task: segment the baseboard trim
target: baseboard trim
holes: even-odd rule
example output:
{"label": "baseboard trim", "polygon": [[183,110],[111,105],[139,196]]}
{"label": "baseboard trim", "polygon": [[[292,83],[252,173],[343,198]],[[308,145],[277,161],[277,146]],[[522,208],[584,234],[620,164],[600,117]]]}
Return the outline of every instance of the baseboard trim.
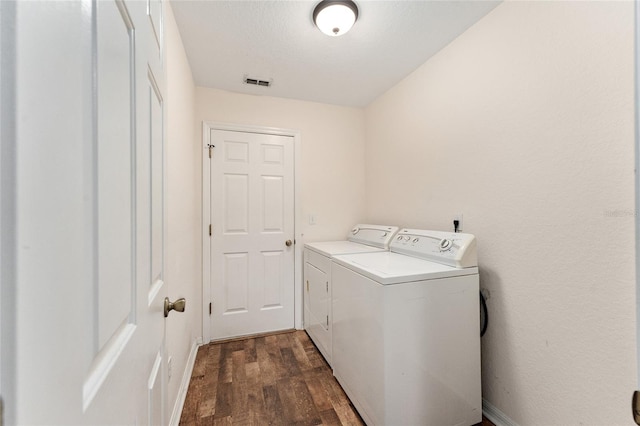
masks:
{"label": "baseboard trim", "polygon": [[195,363],[198,348],[202,345],[202,338],[197,338],[193,342],[184,372],[178,393],[169,424],[171,426],[178,426],[186,398],[188,388]]}
{"label": "baseboard trim", "polygon": [[483,399],[482,403],[483,411],[484,416],[497,426],[518,426],[517,424],[501,411],[489,402]]}
{"label": "baseboard trim", "polygon": [[216,340],[211,340],[211,344],[219,344],[245,340],[276,335],[290,333],[297,331],[293,328],[289,328],[291,329],[286,329],[266,332],[237,336],[228,338],[224,338]]}

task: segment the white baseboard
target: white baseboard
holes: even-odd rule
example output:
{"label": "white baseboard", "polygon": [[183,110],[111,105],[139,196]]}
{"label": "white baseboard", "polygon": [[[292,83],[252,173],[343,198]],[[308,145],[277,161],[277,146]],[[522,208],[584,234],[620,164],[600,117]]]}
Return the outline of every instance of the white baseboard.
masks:
{"label": "white baseboard", "polygon": [[497,408],[487,401],[483,399],[482,403],[483,411],[484,416],[497,426],[518,426],[517,424]]}
{"label": "white baseboard", "polygon": [[191,349],[183,375],[182,379],[169,424],[171,426],[178,426],[186,398],[188,388],[195,363],[198,348],[202,345],[202,338],[196,338],[193,343]]}

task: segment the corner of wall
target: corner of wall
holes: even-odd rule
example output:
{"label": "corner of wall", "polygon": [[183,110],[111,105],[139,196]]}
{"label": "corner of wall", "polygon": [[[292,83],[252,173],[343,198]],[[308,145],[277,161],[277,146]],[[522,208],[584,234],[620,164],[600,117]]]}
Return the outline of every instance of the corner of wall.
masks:
{"label": "corner of wall", "polygon": [[187,306],[184,313],[173,316],[167,322],[167,354],[172,360],[173,373],[168,382],[167,397],[169,407],[173,407],[170,424],[178,424],[197,350],[202,338],[202,316],[201,297],[202,287],[201,264],[202,255],[201,248],[200,193],[201,177],[198,164],[201,153],[197,141],[199,135],[192,126],[195,115],[195,86],[192,73],[170,3],[165,1],[165,30],[167,81],[167,129],[166,134],[167,158],[166,193],[167,215],[167,234],[166,238],[167,250],[166,278],[169,296],[172,300],[184,296],[187,300]]}

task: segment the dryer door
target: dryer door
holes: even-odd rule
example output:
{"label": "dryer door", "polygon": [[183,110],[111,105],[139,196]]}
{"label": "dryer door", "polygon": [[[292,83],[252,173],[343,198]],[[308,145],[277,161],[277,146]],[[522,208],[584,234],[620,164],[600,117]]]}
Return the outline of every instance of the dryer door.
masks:
{"label": "dryer door", "polygon": [[328,274],[309,263],[305,263],[305,328],[313,340],[329,363],[331,362],[330,350],[331,344],[331,338],[329,333],[330,323],[329,307],[330,307]]}

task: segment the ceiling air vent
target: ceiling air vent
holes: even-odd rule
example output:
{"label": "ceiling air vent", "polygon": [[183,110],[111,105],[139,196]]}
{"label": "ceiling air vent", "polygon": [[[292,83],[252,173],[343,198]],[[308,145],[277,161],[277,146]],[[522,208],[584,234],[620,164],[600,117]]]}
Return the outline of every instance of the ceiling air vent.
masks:
{"label": "ceiling air vent", "polygon": [[265,80],[253,78],[245,76],[243,80],[245,84],[260,86],[264,87],[268,87],[272,84],[272,80]]}

